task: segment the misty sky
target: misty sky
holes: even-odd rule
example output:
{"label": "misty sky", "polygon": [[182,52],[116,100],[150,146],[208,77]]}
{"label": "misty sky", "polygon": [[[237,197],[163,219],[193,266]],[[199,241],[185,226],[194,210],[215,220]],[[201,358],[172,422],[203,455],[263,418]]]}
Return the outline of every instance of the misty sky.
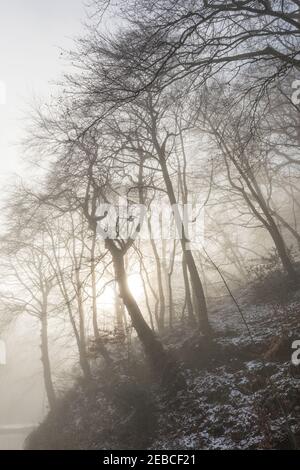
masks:
{"label": "misty sky", "polygon": [[14,144],[20,140],[24,126],[24,120],[25,112],[35,95],[46,99],[52,89],[48,82],[57,80],[66,66],[60,55],[60,48],[69,49],[72,44],[71,37],[80,33],[83,29],[81,21],[85,18],[83,0],[10,0],[1,3],[0,26],[0,91],[4,82],[7,92],[6,104],[0,103],[0,181],[2,188],[9,179],[9,173],[19,171],[18,158],[21,150]]}

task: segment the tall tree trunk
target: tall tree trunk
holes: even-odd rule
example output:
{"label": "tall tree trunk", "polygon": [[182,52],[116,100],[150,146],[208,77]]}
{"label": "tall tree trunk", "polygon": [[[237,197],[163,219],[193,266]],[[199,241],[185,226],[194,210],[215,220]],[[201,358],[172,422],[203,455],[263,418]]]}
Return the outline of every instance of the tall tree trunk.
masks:
{"label": "tall tree trunk", "polygon": [[147,270],[142,259],[143,258],[140,258],[140,262],[143,269],[146,277],[147,283],[149,287],[155,302],[154,312],[154,316],[158,330],[159,330],[160,321],[159,320],[159,297],[156,292],[155,288],[153,286],[151,281]]}
{"label": "tall tree trunk", "polygon": [[176,254],[176,240],[174,240],[172,253],[169,267],[168,276],[168,282],[169,302],[169,325],[171,329],[173,328],[174,314],[173,290],[172,287],[172,277],[174,269],[175,260]]}
{"label": "tall tree trunk", "polygon": [[[159,219],[161,238],[161,267],[162,279],[161,277],[162,287],[163,290],[166,294],[166,300],[167,298],[169,302],[169,280],[168,277],[167,254],[167,242],[163,237],[163,225],[162,217],[161,213]],[[161,328],[164,329],[165,327],[165,312],[163,316],[160,320],[161,324]],[[167,304],[168,310],[170,307],[169,303]]]}
{"label": "tall tree trunk", "polygon": [[98,318],[97,293],[96,267],[95,255],[96,247],[96,230],[94,230],[93,233],[91,251],[91,271],[92,293],[92,308],[93,330],[97,346],[97,349],[100,353],[107,364],[110,365],[112,364],[112,360],[107,350],[99,333]]}
{"label": "tall tree trunk", "polygon": [[186,263],[185,256],[183,256],[182,263],[182,267],[183,275],[185,290],[186,303],[189,323],[193,326],[196,324],[196,320],[194,315],[193,308],[191,293],[189,280],[188,275],[187,265]]}
{"label": "tall tree trunk", "polygon": [[287,274],[290,281],[295,285],[298,285],[299,277],[296,270],[294,265],[288,253],[287,249],[286,244],[280,231],[276,223],[266,202],[254,175],[250,172],[251,179],[251,183],[247,181],[248,186],[251,191],[252,187],[252,193],[255,198],[259,204],[262,211],[265,217],[265,226],[269,232],[273,240],[279,256],[283,266]]}
{"label": "tall tree trunk", "polygon": [[151,132],[153,144],[159,161],[170,204],[176,213],[176,224],[182,248],[183,253],[185,257],[188,269],[190,274],[191,282],[195,297],[197,298],[197,314],[199,319],[199,323],[202,333],[209,336],[211,334],[211,330],[208,318],[207,306],[203,288],[193,255],[189,248],[188,240],[186,236],[184,224],[178,210],[177,200],[167,165],[166,145],[167,137],[162,145],[160,145],[157,132],[157,115],[153,107],[152,100],[150,96],[149,107],[149,112],[151,119]]}
{"label": "tall tree trunk", "polygon": [[124,313],[123,309],[122,300],[119,294],[118,288],[115,284],[114,292],[115,296],[115,314],[116,328],[118,335],[119,335],[125,338],[124,317]]}
{"label": "tall tree trunk", "polygon": [[[288,253],[287,249],[286,244],[280,231],[276,223],[261,191],[259,185],[256,180],[252,172],[250,172],[251,181],[254,188],[252,191],[253,195],[259,203],[262,211],[266,219],[265,227],[267,228],[273,240],[279,256],[290,281],[295,285],[298,285],[299,277],[294,265]],[[251,190],[251,184],[248,184],[249,189]]]}
{"label": "tall tree trunk", "polygon": [[166,366],[167,359],[167,355],[161,343],[144,319],[137,303],[131,293],[128,285],[124,262],[124,256],[121,251],[113,247],[111,240],[106,240],[107,246],[112,255],[114,268],[116,277],[119,287],[120,295],[124,303],[130,317],[133,325],[144,348],[146,354],[156,372],[160,372],[162,367]]}
{"label": "tall tree trunk", "polygon": [[282,265],[286,272],[291,283],[295,285],[298,283],[298,275],[294,265],[288,253],[286,245],[282,235],[274,219],[257,182],[254,175],[249,170],[250,177],[244,174],[243,170],[239,169],[239,170],[254,198],[258,204],[264,216],[258,213],[252,202],[247,195],[243,191],[244,198],[254,213],[263,224],[268,231],[273,241],[282,264]]}
{"label": "tall tree trunk", "polygon": [[43,368],[43,373],[45,388],[50,409],[54,409],[56,405],[56,396],[53,384],[52,377],[50,360],[49,356],[48,337],[48,324],[47,313],[46,308],[44,308],[41,317],[41,357]]}
{"label": "tall tree trunk", "polygon": [[297,273],[289,255],[287,249],[285,242],[275,222],[273,223],[269,231],[276,247],[279,256],[281,260],[282,264],[288,275],[289,280],[294,284],[297,285],[298,281],[299,281],[299,277]]}
{"label": "tall tree trunk", "polygon": [[258,192],[256,195],[256,199],[258,202],[263,213],[265,218],[260,217],[265,227],[268,231],[273,240],[275,246],[283,267],[285,270],[291,283],[296,285],[299,279],[294,265],[288,253],[286,245],[282,235],[276,223],[273,218],[265,201],[258,188],[256,181],[254,182],[255,188]]}
{"label": "tall tree trunk", "polygon": [[[217,139],[218,144],[224,153],[224,160],[229,181],[233,188],[240,192],[251,211],[268,231],[272,238],[283,266],[291,283],[296,285],[298,282],[298,274],[288,254],[285,242],[279,229],[272,215],[272,213],[264,196],[251,166],[249,165],[248,160],[242,160],[234,157],[234,153],[227,144],[224,138],[214,126],[214,124],[209,120],[210,125]],[[229,161],[232,163],[248,189],[249,193],[242,187],[235,184],[231,177]],[[259,208],[257,208],[255,204],[257,204]]]}
{"label": "tall tree trunk", "polygon": [[[160,259],[156,245],[156,244],[152,236],[152,229],[150,217],[147,217],[147,224],[150,237],[150,242],[153,252],[156,264],[157,278],[159,298],[159,310],[157,326],[159,331],[162,332],[164,328],[165,308],[165,299],[162,278],[162,271]],[[145,207],[144,181],[144,162],[145,160],[142,152],[139,152],[139,170],[138,183],[139,203]]]}
{"label": "tall tree trunk", "polygon": [[85,315],[82,296],[82,287],[80,279],[78,266],[75,268],[76,290],[76,296],[78,309],[79,319],[79,325],[80,347],[79,353],[80,359],[80,364],[84,373],[85,378],[90,381],[92,377],[91,373],[89,361],[87,355],[86,339],[85,324]]}
{"label": "tall tree trunk", "polygon": [[174,316],[174,305],[173,298],[172,279],[172,274],[170,271],[168,274],[168,281],[169,299],[169,325],[171,329],[173,328]]}
{"label": "tall tree trunk", "polygon": [[61,294],[65,302],[66,307],[68,312],[69,318],[74,334],[78,351],[79,359],[79,363],[83,373],[85,377],[86,368],[85,367],[85,361],[81,361],[81,340],[77,325],[73,314],[72,307],[72,302],[69,295],[65,279],[65,276],[60,263],[60,259],[57,253],[52,233],[50,230],[51,241],[53,253],[53,257],[55,262],[55,267],[56,277]]}
{"label": "tall tree trunk", "polygon": [[93,317],[92,315],[93,323],[93,329],[95,338],[98,340],[99,336],[98,318],[97,297],[97,293],[96,270],[95,256],[96,240],[96,231],[93,231],[92,239],[91,254],[91,271],[92,293],[92,309]]}
{"label": "tall tree trunk", "polygon": [[158,328],[161,333],[164,328],[165,310],[166,306],[165,305],[165,298],[163,286],[162,274],[162,270],[160,258],[158,252],[155,241],[152,238],[152,234],[151,230],[152,230],[150,219],[148,217],[148,228],[150,235],[150,241],[151,245],[154,255],[156,265],[157,279],[159,299],[159,305],[158,324]]}
{"label": "tall tree trunk", "polygon": [[274,211],[273,210],[273,214],[284,227],[293,235],[297,242],[299,249],[300,247],[300,235],[295,228],[292,227],[281,215]]}
{"label": "tall tree trunk", "polygon": [[[176,216],[177,228],[179,235],[183,253],[185,258],[190,275],[192,287],[197,301],[197,313],[198,315],[200,328],[203,334],[208,335],[212,334],[209,322],[205,296],[202,284],[193,255],[188,246],[188,241],[185,232],[185,228],[179,213],[177,213]],[[172,183],[167,166],[167,163],[164,155],[160,152],[160,163],[170,203],[176,212],[177,202]]]}
{"label": "tall tree trunk", "polygon": [[[227,155],[238,171],[247,186],[252,198],[247,193],[244,188],[238,188],[252,212],[263,224],[268,231],[272,238],[283,266],[291,283],[296,285],[298,282],[298,275],[288,253],[286,245],[281,233],[274,219],[259,185],[253,172],[251,167],[247,165],[246,169],[241,166],[239,161],[235,160],[232,156],[230,151],[224,142],[225,141],[221,141]],[[257,203],[262,213],[262,214],[256,209],[254,201]],[[226,163],[228,174],[230,178],[230,171],[228,168],[228,164]],[[225,162],[227,161],[225,156]],[[231,180],[231,184],[234,185]]]}
{"label": "tall tree trunk", "polygon": [[149,297],[147,289],[146,281],[143,274],[141,262],[140,265],[140,275],[142,280],[145,298],[147,308],[150,322],[151,328],[154,332],[155,330],[153,316],[150,304]]}

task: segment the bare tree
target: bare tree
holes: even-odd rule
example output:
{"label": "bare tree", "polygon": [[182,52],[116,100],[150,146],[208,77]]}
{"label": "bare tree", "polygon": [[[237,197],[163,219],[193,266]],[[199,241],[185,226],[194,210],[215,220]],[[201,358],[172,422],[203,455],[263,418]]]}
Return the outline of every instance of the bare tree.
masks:
{"label": "bare tree", "polygon": [[297,284],[298,275],[291,260],[283,237],[269,207],[267,196],[264,195],[257,176],[257,172],[265,165],[264,156],[264,147],[261,147],[258,140],[253,134],[249,125],[248,117],[243,111],[235,110],[235,114],[230,113],[230,120],[224,120],[224,113],[220,110],[226,103],[221,86],[220,90],[221,98],[216,97],[217,90],[214,87],[213,111],[211,106],[200,107],[199,120],[199,127],[206,123],[205,131],[211,135],[220,152],[220,156],[223,160],[224,166],[224,171],[227,176],[227,181],[236,194],[239,194],[245,202],[251,213],[262,225],[268,232],[272,238],[277,250],[283,266],[287,273],[291,282]]}
{"label": "bare tree", "polygon": [[[57,400],[53,382],[49,349],[48,321],[54,310],[53,301],[50,296],[55,286],[55,276],[48,261],[46,253],[48,249],[46,237],[43,232],[35,233],[23,227],[23,232],[19,230],[17,238],[13,232],[2,238],[1,243],[1,253],[7,288],[6,294],[2,294],[2,301],[8,310],[19,313],[26,313],[38,319],[40,323],[41,357],[43,371],[44,383],[49,405],[51,409],[55,408]],[[33,238],[31,242],[27,240],[28,235]]]}

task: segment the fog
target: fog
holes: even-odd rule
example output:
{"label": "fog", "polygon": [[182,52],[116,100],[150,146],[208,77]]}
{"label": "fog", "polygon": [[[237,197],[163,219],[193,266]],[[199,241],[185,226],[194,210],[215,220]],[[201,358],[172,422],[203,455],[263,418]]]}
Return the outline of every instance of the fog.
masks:
{"label": "fog", "polygon": [[[47,405],[46,401],[41,368],[38,332],[36,325],[28,318],[14,322],[2,337],[6,347],[6,366],[0,366],[0,394],[1,398],[0,407],[0,429],[2,426],[29,425],[36,426],[42,420],[45,415]],[[11,433],[6,435],[3,429],[0,433],[0,449],[13,448],[17,447],[19,449],[23,448],[24,440],[26,436],[26,430],[23,434]]]}
{"label": "fog", "polygon": [[[29,174],[28,165],[24,160],[20,142],[24,136],[29,110],[35,99],[47,100],[56,87],[55,82],[67,67],[61,51],[70,47],[73,37],[82,30],[82,21],[84,17],[84,6],[81,0],[69,0],[48,2],[41,2],[37,0],[14,0],[1,5],[0,30],[0,55],[1,59],[0,82],[4,90],[2,94],[5,99],[0,102],[0,181],[2,189],[0,193],[0,203],[2,207],[7,195],[6,190],[15,179],[15,173],[21,177]],[[0,333],[1,339],[5,341],[7,350],[7,366],[0,366],[0,425],[21,424],[38,424],[44,416],[46,408],[45,394],[43,384],[38,329],[36,323],[28,319],[14,322],[4,334]],[[0,434],[0,448],[15,447],[22,448],[25,435],[6,437]],[[2,214],[2,224],[4,219]]]}
{"label": "fog", "polygon": [[299,2],[239,2],[100,0],[29,1],[13,0],[3,6],[0,21],[0,176],[1,188],[0,268],[0,450],[215,449],[296,449],[300,444],[298,376],[300,363],[299,339],[300,283],[300,159]]}

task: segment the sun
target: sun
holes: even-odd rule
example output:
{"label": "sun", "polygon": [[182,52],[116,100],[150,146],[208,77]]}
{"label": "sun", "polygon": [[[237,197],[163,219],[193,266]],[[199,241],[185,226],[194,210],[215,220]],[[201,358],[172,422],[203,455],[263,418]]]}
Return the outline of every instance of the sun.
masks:
{"label": "sun", "polygon": [[[114,306],[116,297],[116,291],[114,283],[111,283],[106,285],[102,293],[103,285],[100,285],[98,289],[101,293],[98,299],[99,306],[105,306],[109,308]],[[144,296],[144,288],[142,279],[139,273],[128,274],[128,285],[129,289],[133,296],[137,300],[142,300]]]}
{"label": "sun", "polygon": [[143,298],[144,296],[144,288],[142,279],[140,274],[139,273],[135,273],[128,276],[128,285],[131,292],[134,298],[138,300]]}

